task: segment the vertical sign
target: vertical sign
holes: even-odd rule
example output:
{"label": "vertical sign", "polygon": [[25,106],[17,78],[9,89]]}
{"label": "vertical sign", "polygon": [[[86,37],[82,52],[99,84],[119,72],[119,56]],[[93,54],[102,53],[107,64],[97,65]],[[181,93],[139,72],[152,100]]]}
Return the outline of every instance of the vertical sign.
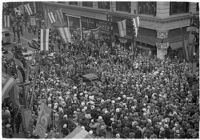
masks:
{"label": "vertical sign", "polygon": [[40,138],[45,138],[45,135],[47,127],[50,117],[51,109],[47,107],[47,105],[43,103],[42,105],[41,103],[40,110],[40,111],[36,127],[36,133],[39,137],[40,135]]}

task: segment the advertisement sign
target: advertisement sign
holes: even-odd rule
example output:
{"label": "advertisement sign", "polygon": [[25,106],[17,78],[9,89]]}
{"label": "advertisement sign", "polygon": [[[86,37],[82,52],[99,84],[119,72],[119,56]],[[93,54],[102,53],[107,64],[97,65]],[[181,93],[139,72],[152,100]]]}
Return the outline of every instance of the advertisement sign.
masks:
{"label": "advertisement sign", "polygon": [[40,138],[45,138],[46,131],[50,118],[51,109],[49,108],[48,107],[46,104],[42,103],[40,107],[40,111],[36,127],[36,133],[39,137],[40,135]]}

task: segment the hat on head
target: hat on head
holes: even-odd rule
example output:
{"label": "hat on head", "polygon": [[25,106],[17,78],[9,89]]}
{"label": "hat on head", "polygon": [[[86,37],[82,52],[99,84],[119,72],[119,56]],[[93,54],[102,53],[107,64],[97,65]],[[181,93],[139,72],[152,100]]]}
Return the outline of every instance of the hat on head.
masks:
{"label": "hat on head", "polygon": [[65,124],[64,123],[63,128],[67,128],[67,124]]}

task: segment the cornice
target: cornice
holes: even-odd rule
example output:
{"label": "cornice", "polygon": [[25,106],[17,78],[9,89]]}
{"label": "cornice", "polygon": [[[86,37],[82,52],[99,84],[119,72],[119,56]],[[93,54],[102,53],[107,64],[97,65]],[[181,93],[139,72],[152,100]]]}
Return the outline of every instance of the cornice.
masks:
{"label": "cornice", "polygon": [[[77,10],[79,11],[95,13],[100,14],[108,14],[108,13],[114,16],[116,16],[128,18],[132,18],[136,16],[138,15],[136,15],[131,13],[117,12],[110,12],[110,10],[97,9],[93,8],[79,6],[63,4],[59,3],[51,2],[42,2],[47,6],[56,6],[64,9],[65,8],[73,10]],[[139,15],[141,21],[151,22],[159,24],[164,24],[174,22],[186,20],[192,17],[190,13],[187,13],[185,14],[173,16],[169,16],[168,18],[161,18],[154,16],[143,15]]]}

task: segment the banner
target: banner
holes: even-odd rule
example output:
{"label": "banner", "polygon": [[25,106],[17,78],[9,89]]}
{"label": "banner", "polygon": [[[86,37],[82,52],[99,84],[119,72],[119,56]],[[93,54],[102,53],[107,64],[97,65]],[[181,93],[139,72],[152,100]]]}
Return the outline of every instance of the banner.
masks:
{"label": "banner", "polygon": [[25,8],[27,13],[29,14],[27,15],[32,15],[33,14],[32,9],[31,9],[29,4],[24,5]]}
{"label": "banner", "polygon": [[43,51],[48,51],[49,49],[49,29],[41,29],[40,34],[40,50]]}
{"label": "banner", "polygon": [[51,111],[50,107],[49,109],[47,105],[43,103],[42,105],[41,103],[40,110],[40,111],[36,127],[36,133],[39,137],[40,135],[40,138],[45,138],[46,131],[50,118]]}
{"label": "banner", "polygon": [[58,9],[60,10],[56,10],[56,14],[61,25],[62,24],[64,23],[64,19],[62,11],[62,9]]}
{"label": "banner", "polygon": [[125,37],[126,35],[126,20],[121,21],[117,22],[118,26],[119,33],[120,37]]}
{"label": "banner", "polygon": [[3,24],[5,28],[9,28],[10,26],[10,16],[8,15],[4,15],[3,18],[3,22],[4,20]]}
{"label": "banner", "polygon": [[65,43],[71,43],[72,42],[71,38],[71,34],[69,28],[67,27],[59,27],[58,30],[61,37]]}
{"label": "banner", "polygon": [[137,38],[139,25],[140,24],[139,21],[140,20],[138,16],[135,18],[133,18],[133,24],[135,31],[135,35]]}
{"label": "banner", "polygon": [[56,22],[53,12],[48,12],[48,16],[51,23],[52,24]]}

